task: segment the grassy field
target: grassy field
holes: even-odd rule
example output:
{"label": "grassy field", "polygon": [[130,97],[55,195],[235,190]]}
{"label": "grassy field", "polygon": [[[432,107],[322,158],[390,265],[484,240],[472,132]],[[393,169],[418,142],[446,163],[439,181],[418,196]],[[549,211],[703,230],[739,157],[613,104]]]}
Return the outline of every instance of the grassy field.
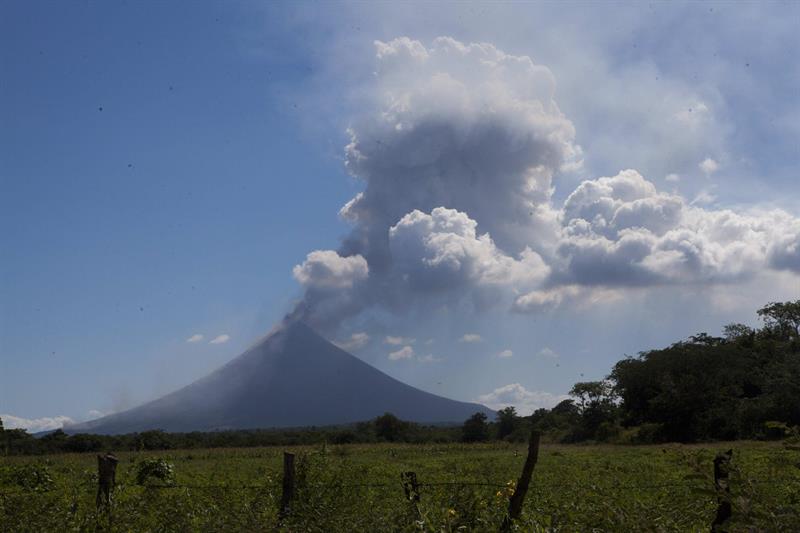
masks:
{"label": "grassy field", "polygon": [[[543,445],[518,529],[522,531],[707,531],[717,506],[713,480],[713,458],[718,451],[734,448],[730,485],[734,511],[731,531],[800,531],[800,451],[786,449],[778,444],[739,442],[726,444],[687,446],[676,445],[636,447]],[[118,454],[117,487],[111,513],[95,510],[96,459],[93,454],[3,458],[0,473],[0,531],[275,531],[281,490],[283,448],[254,448],[246,449],[182,450]],[[496,531],[507,510],[508,500],[525,458],[525,445],[504,444],[470,445],[402,445],[382,444],[310,447],[289,449],[297,454],[298,494],[291,515],[282,523],[284,531]],[[139,462],[158,457],[174,465],[175,487],[145,487],[135,484]],[[405,499],[399,473],[414,470],[421,485],[419,508]]]}

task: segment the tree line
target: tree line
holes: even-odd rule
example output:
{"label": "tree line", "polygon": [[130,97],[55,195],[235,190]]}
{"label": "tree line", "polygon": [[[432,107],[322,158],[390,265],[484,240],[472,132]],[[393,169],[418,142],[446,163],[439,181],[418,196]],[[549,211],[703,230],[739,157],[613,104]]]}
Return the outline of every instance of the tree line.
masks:
{"label": "tree line", "polygon": [[122,435],[67,434],[59,429],[37,439],[22,429],[4,429],[0,419],[0,452],[7,454],[30,454],[116,450],[142,450],[318,444],[324,442],[335,444],[389,442],[426,443],[475,442],[494,440],[523,441],[535,427],[547,441],[569,443],[586,442],[641,443],[780,438],[799,431],[800,423],[800,300],[768,304],[757,311],[764,326],[755,329],[743,324],[728,324],[719,338],[702,332],[662,349],[651,350],[618,361],[604,380],[575,383],[568,398],[551,409],[538,409],[529,416],[519,416],[513,406],[499,410],[492,422],[484,413],[476,413],[461,425],[423,425],[397,419],[391,412],[365,422],[341,426],[288,429],[266,429],[181,433],[168,433],[158,430]]}
{"label": "tree line", "polygon": [[570,391],[571,399],[563,401],[551,409],[539,409],[525,420],[554,442],[583,442],[588,441],[626,443],[685,442],[723,440],[778,438],[798,433],[800,425],[800,300],[781,303],[771,303],[756,311],[763,324],[760,329],[737,323],[725,326],[721,337],[699,333],[666,348],[648,351],[618,361],[604,380],[576,383]]}

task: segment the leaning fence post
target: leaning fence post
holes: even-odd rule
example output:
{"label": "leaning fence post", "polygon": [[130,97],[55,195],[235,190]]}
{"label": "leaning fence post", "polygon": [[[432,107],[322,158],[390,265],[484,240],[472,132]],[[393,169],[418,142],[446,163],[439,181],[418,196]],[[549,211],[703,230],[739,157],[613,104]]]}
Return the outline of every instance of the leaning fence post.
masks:
{"label": "leaning fence post", "polygon": [[537,463],[540,439],[540,434],[536,430],[532,430],[530,437],[527,457],[520,477],[517,483],[516,488],[510,499],[508,514],[504,519],[500,529],[501,532],[509,531],[514,520],[520,517],[525,497],[527,492],[534,468]]}
{"label": "leaning fence post", "polygon": [[288,516],[294,495],[294,488],[295,472],[294,463],[295,455],[284,451],[283,472],[283,477],[282,496],[280,505],[279,518],[282,519]]}
{"label": "leaning fence post", "polygon": [[732,507],[730,499],[729,472],[733,450],[731,449],[724,453],[718,453],[714,460],[714,481],[718,496],[718,505],[717,512],[711,527],[712,532],[718,533],[722,533],[726,530],[723,528],[725,523],[732,515]]}
{"label": "leaning fence post", "polygon": [[96,506],[99,508],[102,504],[109,505],[111,501],[111,495],[115,482],[115,473],[118,460],[111,452],[104,455],[97,455],[98,463],[98,486],[96,500]]}

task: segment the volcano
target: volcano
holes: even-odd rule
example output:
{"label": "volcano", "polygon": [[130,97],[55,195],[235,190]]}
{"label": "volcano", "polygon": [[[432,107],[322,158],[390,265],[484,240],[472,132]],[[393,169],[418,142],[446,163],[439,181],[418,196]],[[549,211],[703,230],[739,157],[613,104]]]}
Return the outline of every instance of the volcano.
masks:
{"label": "volcano", "polygon": [[91,421],[64,427],[68,433],[121,434],[155,429],[177,432],[339,425],[368,420],[388,411],[403,420],[425,423],[462,422],[477,411],[493,416],[493,412],[482,405],[452,400],[420,390],[396,380],[329,342],[304,323],[296,321],[283,325],[245,352],[209,375],[181,389],[138,407]]}

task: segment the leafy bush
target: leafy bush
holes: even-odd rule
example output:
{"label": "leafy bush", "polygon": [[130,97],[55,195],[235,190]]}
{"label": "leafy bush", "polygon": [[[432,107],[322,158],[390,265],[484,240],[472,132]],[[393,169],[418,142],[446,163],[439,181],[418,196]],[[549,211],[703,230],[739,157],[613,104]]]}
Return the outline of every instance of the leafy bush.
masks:
{"label": "leafy bush", "polygon": [[764,430],[765,438],[769,440],[779,440],[785,438],[790,432],[789,426],[783,422],[773,421],[768,421],[764,423]]}
{"label": "leafy bush", "polygon": [[48,466],[40,463],[34,464],[27,464],[3,467],[0,471],[0,477],[3,485],[10,485],[18,487],[22,489],[37,492],[45,492],[51,490],[54,486],[54,482]]}
{"label": "leafy bush", "polygon": [[154,479],[158,480],[168,485],[175,485],[174,472],[174,465],[161,458],[153,458],[151,459],[146,459],[138,463],[136,473],[136,482],[140,485],[146,485],[149,480]]}
{"label": "leafy bush", "polygon": [[651,444],[659,442],[661,439],[662,425],[657,423],[644,423],[632,429],[633,433],[631,436],[631,444]]}

